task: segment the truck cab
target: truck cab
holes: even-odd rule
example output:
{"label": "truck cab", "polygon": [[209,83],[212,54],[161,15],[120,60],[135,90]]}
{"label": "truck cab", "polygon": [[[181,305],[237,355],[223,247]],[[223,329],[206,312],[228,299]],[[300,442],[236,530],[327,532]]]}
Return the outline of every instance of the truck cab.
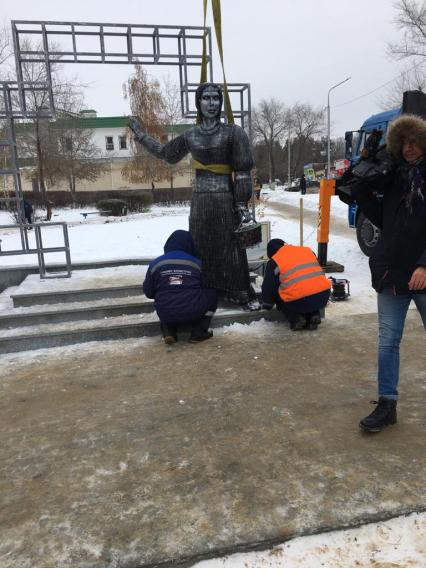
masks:
{"label": "truck cab", "polygon": [[[381,145],[385,142],[385,136],[389,123],[402,113],[402,108],[398,108],[391,110],[375,114],[366,119],[359,130],[346,132],[345,137],[346,146],[345,157],[349,162],[350,166],[355,165],[359,160],[367,138],[375,130],[382,131]],[[358,242],[361,249],[368,257],[371,254],[378,242],[380,231],[362,213],[356,203],[354,203],[348,206],[348,220],[349,226],[356,229]]]}

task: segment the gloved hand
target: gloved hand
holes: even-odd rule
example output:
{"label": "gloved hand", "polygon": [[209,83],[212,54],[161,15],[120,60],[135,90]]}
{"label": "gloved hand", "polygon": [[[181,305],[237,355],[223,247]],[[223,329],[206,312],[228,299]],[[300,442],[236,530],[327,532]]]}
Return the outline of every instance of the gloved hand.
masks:
{"label": "gloved hand", "polygon": [[340,188],[341,187],[349,184],[353,180],[354,176],[352,172],[352,167],[345,171],[341,177],[337,178],[335,182],[336,188]]}
{"label": "gloved hand", "polygon": [[141,126],[139,122],[134,116],[130,116],[129,118],[128,125],[130,129],[131,129],[135,136],[135,140],[140,140],[146,135],[142,130]]}
{"label": "gloved hand", "polygon": [[240,217],[240,222],[245,224],[250,222],[254,220],[251,213],[245,203],[237,203],[236,206],[236,211],[239,213]]}

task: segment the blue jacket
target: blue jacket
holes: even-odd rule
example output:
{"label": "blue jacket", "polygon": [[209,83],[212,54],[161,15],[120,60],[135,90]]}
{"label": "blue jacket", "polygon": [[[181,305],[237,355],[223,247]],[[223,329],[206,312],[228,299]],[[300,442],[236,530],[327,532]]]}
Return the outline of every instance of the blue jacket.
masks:
{"label": "blue jacket", "polygon": [[194,244],[191,236],[188,231],[178,230],[171,234],[164,247],[165,254],[157,258],[150,263],[143,285],[143,289],[146,296],[155,300],[154,305],[159,318],[163,321],[173,323],[187,322],[198,319],[208,311],[208,300],[201,287],[201,261],[194,256]]}

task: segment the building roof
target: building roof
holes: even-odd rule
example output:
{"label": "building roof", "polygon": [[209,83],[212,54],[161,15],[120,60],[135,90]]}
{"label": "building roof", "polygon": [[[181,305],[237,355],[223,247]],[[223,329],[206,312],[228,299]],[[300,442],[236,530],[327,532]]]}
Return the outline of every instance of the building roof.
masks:
{"label": "building roof", "polygon": [[[64,119],[59,118],[56,122],[60,122],[68,128],[83,129],[91,130],[105,128],[105,129],[112,128],[126,128],[128,123],[128,116],[113,116],[111,117],[87,117]],[[195,125],[193,124],[178,124],[173,126],[167,126],[166,128],[169,132],[173,130],[175,133],[180,134]],[[28,127],[33,123],[21,123],[16,126],[18,131],[24,129],[21,127]]]}

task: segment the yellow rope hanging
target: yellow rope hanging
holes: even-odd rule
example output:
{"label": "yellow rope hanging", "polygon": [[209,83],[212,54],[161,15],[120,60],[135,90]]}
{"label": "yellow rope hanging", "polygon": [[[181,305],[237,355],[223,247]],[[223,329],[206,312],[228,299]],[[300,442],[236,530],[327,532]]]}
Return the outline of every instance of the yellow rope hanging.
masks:
{"label": "yellow rope hanging", "polygon": [[[225,111],[228,123],[233,124],[234,122],[234,118],[229,95],[224,66],[224,60],[222,38],[221,13],[221,7],[220,0],[211,0],[212,4],[213,15],[216,39],[221,61],[223,75],[224,93]],[[206,35],[205,31],[203,38],[203,52],[202,59],[200,83],[207,82],[207,56]],[[203,0],[204,28],[206,28],[207,4],[207,0]]]}
{"label": "yellow rope hanging", "polygon": [[203,46],[202,62],[201,69],[200,83],[204,83],[207,82],[207,55],[206,26],[207,4],[207,0],[203,0],[204,25]]}

